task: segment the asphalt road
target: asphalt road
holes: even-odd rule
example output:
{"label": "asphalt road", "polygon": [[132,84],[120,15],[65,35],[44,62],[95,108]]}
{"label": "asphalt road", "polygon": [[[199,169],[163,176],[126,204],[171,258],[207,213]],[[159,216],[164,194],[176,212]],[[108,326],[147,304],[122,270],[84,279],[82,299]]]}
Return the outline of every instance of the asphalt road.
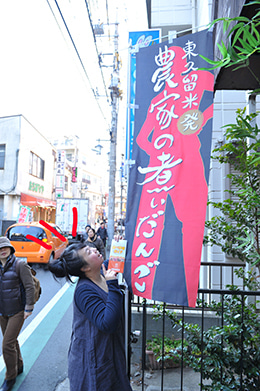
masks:
{"label": "asphalt road", "polygon": [[[72,314],[72,299],[75,286],[68,283],[63,279],[59,282],[55,281],[51,273],[41,268],[36,268],[37,273],[36,277],[40,280],[42,288],[42,294],[39,300],[36,304],[32,315],[26,321],[21,331],[19,338],[22,354],[24,361],[24,373],[18,376],[13,391],[54,391],[57,387],[67,376],[67,354],[69,346],[71,332]],[[4,381],[5,367],[2,356],[0,358],[0,385]],[[2,335],[0,340],[2,344]]]}

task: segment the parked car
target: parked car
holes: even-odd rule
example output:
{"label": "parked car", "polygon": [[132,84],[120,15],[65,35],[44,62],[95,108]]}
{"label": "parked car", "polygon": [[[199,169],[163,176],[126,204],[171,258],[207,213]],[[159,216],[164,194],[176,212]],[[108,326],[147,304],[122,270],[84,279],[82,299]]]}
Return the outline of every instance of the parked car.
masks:
{"label": "parked car", "polygon": [[[10,240],[16,251],[15,254],[17,258],[21,258],[26,259],[28,263],[36,263],[47,264],[53,260],[59,257],[68,245],[68,240],[66,237],[64,242],[48,229],[44,227],[40,223],[36,222],[32,222],[30,223],[17,223],[12,225],[7,229],[5,234],[9,240]],[[26,237],[28,234],[40,240],[49,245],[51,245],[51,249],[46,249],[41,245]],[[49,223],[50,226],[58,231],[62,236],[63,234],[60,228],[56,224]]]}

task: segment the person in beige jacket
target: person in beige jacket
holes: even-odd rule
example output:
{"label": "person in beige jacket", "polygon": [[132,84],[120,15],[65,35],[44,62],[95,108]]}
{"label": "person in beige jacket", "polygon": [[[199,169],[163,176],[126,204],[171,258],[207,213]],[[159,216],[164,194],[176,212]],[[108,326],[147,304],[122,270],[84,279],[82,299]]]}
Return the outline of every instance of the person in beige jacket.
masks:
{"label": "person in beige jacket", "polygon": [[2,345],[3,355],[6,367],[5,379],[0,389],[0,391],[9,391],[13,388],[17,376],[23,372],[23,361],[20,350],[19,344],[17,339],[25,319],[32,314],[34,306],[34,284],[29,265],[25,261],[20,261],[14,256],[15,250],[8,238],[4,237],[0,237],[0,324],[3,336],[3,341]]}

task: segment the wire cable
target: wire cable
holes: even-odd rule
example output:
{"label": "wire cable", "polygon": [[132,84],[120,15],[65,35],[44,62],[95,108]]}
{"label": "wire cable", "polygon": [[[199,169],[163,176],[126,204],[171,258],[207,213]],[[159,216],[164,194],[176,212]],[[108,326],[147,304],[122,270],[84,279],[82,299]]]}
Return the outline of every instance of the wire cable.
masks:
{"label": "wire cable", "polygon": [[[96,38],[93,25],[89,8],[87,0],[85,0],[85,3],[88,14],[90,25],[91,27],[94,40],[96,52],[97,53],[97,57],[99,58],[99,54],[96,41]],[[103,82],[106,95],[107,99],[107,102],[109,102],[108,94],[107,89],[107,87],[105,81],[104,76],[100,62],[99,60],[99,67],[100,69]]]}
{"label": "wire cable", "polygon": [[[55,3],[63,22],[67,32],[69,36],[74,49],[80,62],[81,66],[88,81],[92,92],[94,96],[100,111],[105,121],[107,122],[107,119],[104,113],[103,112],[101,107],[96,96],[94,89],[92,86],[91,82],[84,65],[72,36],[66,22],[61,10],[56,0],[54,0]],[[60,32],[61,30],[59,24],[51,6],[49,0],[46,0],[57,24],[59,28]],[[66,42],[66,40],[64,34],[62,34],[62,35]]]}

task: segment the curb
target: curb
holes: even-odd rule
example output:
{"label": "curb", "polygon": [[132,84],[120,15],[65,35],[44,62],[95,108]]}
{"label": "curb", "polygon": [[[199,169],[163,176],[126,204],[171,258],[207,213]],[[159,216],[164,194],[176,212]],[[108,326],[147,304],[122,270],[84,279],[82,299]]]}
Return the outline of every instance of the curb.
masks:
{"label": "curb", "polygon": [[69,380],[67,377],[65,380],[64,380],[60,383],[58,385],[55,389],[54,391],[70,391]]}

